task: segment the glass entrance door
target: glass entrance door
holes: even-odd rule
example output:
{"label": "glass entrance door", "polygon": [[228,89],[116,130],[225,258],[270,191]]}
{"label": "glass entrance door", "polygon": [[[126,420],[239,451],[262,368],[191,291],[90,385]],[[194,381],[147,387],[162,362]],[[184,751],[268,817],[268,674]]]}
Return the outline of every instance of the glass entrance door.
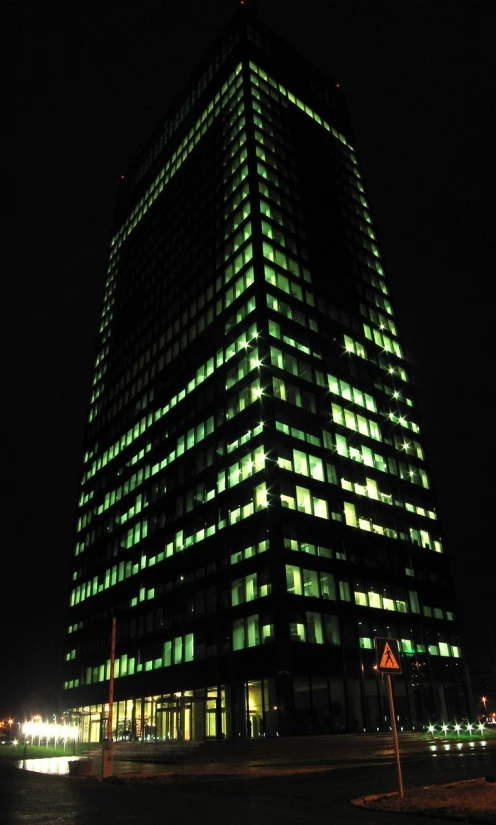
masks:
{"label": "glass entrance door", "polygon": [[162,706],[157,708],[157,739],[173,741],[177,739],[177,723],[178,709],[176,700],[171,702],[163,703]]}
{"label": "glass entrance door", "polygon": [[171,741],[190,741],[193,737],[192,714],[192,703],[183,697],[163,703],[161,708],[157,708],[157,733],[159,739]]}

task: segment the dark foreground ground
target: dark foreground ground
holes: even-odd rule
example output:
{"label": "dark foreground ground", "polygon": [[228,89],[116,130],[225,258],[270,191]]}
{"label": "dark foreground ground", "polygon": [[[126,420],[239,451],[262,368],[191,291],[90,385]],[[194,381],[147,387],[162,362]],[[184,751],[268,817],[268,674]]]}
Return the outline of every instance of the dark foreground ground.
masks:
{"label": "dark foreground ground", "polygon": [[[419,825],[419,816],[407,813],[385,812],[353,806],[350,800],[375,794],[383,794],[397,790],[396,769],[390,741],[384,737],[343,737],[310,738],[229,745],[218,743],[204,749],[167,751],[160,754],[145,751],[140,758],[154,755],[154,761],[141,762],[129,759],[116,762],[116,778],[108,780],[39,774],[0,764],[0,818],[3,825],[139,825],[269,825],[292,825],[298,823],[317,825],[349,825],[354,822],[372,825]],[[402,759],[405,789],[496,775],[496,741],[464,743],[434,742],[406,734],[402,742]],[[488,818],[482,819],[471,813],[462,821],[496,823],[496,806],[494,813],[489,809]],[[120,756],[128,757],[134,754],[121,748]],[[447,820],[436,817],[430,820],[434,825]]]}
{"label": "dark foreground ground", "polygon": [[468,780],[407,790],[402,799],[397,793],[392,795],[367,797],[354,800],[354,804],[373,810],[380,810],[391,814],[407,812],[430,817],[441,817],[454,820],[492,825],[496,820],[496,781],[492,777]]}

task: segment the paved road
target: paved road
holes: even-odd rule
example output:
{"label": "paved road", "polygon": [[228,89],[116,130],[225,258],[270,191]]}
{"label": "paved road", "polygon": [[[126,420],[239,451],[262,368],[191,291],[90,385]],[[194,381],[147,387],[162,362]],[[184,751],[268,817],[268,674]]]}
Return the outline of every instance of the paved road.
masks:
{"label": "paved road", "polygon": [[[254,771],[258,768],[273,771],[289,767],[296,769],[316,767],[342,767],[346,765],[363,765],[394,762],[392,734],[378,734],[248,739],[209,741],[201,745],[194,743],[117,743],[115,747],[115,764],[117,773],[127,773],[131,770],[136,770],[136,765],[132,766],[132,761],[141,763],[141,770],[160,770],[184,774],[205,772],[226,773]],[[424,733],[406,732],[399,736],[402,759],[410,760],[421,759],[446,753],[470,753],[481,750],[496,748],[496,734],[459,739],[428,736]],[[91,755],[97,762],[100,758],[100,748],[94,748]]]}
{"label": "paved road", "polygon": [[[262,745],[240,744],[237,759],[228,756],[234,747],[212,748],[213,753],[223,755],[214,762],[205,761],[196,776],[187,776],[194,762],[198,767],[211,753],[202,750],[183,758],[182,765],[145,765],[150,773],[165,769],[176,774],[176,778],[159,784],[153,779],[146,785],[116,784],[95,780],[44,775],[4,768],[0,773],[0,808],[2,825],[139,825],[234,825],[272,825],[347,825],[365,823],[369,825],[396,825],[396,816],[364,811],[351,806],[349,800],[354,797],[393,790],[396,786],[395,766],[387,740],[373,741],[372,737],[356,742],[353,737],[340,737],[340,760],[335,747],[333,763],[328,769],[290,775],[290,762],[298,753],[301,762],[321,761],[325,743],[302,739],[270,744],[264,758],[259,755]],[[485,746],[447,749],[440,743],[431,751],[428,743],[411,741],[402,747],[405,786],[410,787],[496,774],[496,741]],[[226,770],[235,763],[251,763],[241,776]],[[418,825],[423,820],[402,814],[400,825]],[[122,762],[122,768],[138,770],[136,763]],[[221,765],[225,770],[214,773],[209,766]],[[432,825],[442,820],[430,819]]]}

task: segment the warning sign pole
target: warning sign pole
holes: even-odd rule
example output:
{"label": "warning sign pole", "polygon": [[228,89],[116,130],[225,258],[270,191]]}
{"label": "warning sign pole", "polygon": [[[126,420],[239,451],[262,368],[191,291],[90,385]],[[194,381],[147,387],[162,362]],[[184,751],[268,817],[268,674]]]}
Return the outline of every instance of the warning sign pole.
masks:
{"label": "warning sign pole", "polygon": [[404,795],[402,776],[398,738],[395,713],[393,694],[391,680],[391,676],[388,672],[386,675],[390,714],[392,726],[394,745],[397,768],[399,787],[399,794],[402,799]]}

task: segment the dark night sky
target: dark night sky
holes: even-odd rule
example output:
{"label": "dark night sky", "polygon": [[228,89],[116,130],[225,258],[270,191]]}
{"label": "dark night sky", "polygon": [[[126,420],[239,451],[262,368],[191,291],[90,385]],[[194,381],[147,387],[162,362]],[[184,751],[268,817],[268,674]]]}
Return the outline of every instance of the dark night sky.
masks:
{"label": "dark night sky", "polygon": [[[30,3],[12,2],[4,33],[9,60],[8,135],[13,140],[4,154],[3,188],[9,217],[4,256],[9,295],[6,303],[8,362],[15,377],[5,388],[8,504],[4,515],[0,687],[0,712],[35,709],[55,698],[58,689],[83,431],[98,315],[117,181],[237,5],[235,0],[110,2]],[[260,0],[258,7],[263,19],[340,84],[347,98],[406,352],[412,360],[418,403],[458,595],[458,612],[468,637],[469,656],[476,669],[496,667],[489,632],[496,634],[493,508],[495,500],[492,385],[494,355],[490,324],[494,271],[494,188],[491,116],[494,101],[492,53],[495,24],[492,1],[420,0],[413,2],[350,0],[339,5],[322,0]]]}

